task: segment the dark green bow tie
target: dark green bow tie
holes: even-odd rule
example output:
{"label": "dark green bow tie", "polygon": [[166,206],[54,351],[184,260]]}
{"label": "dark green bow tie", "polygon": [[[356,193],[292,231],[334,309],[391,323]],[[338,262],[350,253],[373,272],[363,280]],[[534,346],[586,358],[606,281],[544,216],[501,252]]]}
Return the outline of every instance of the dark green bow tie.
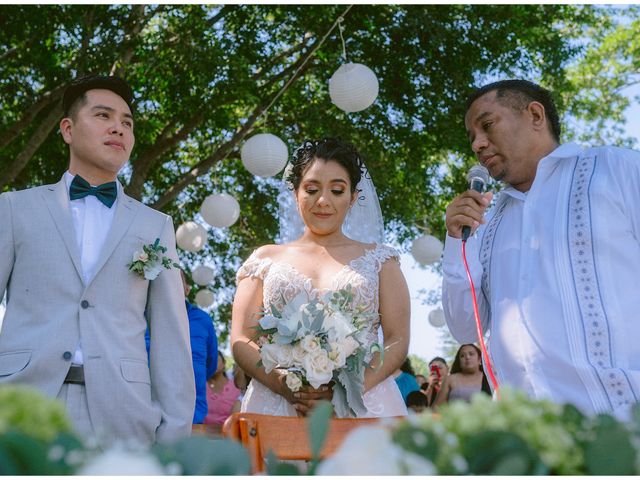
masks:
{"label": "dark green bow tie", "polygon": [[117,197],[117,186],[115,181],[106,183],[98,186],[93,187],[83,178],[79,175],[76,175],[73,180],[70,187],[70,199],[74,200],[83,198],[89,195],[93,195],[99,199],[103,204],[109,208],[111,208]]}

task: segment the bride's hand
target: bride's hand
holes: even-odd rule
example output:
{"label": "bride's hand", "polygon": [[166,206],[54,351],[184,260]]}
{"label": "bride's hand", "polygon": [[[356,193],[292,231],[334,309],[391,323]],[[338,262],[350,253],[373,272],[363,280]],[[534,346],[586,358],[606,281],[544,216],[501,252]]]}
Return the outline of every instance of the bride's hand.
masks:
{"label": "bride's hand", "polygon": [[318,389],[308,386],[303,387],[298,391],[293,394],[293,399],[292,403],[298,414],[298,416],[306,416],[315,406],[320,401],[331,401],[333,393],[331,385],[321,385]]}

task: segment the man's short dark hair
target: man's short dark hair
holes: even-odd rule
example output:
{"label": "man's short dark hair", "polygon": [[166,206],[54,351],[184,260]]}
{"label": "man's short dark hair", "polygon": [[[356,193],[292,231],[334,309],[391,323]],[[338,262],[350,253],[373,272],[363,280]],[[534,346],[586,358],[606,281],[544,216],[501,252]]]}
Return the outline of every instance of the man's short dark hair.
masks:
{"label": "man's short dark hair", "polygon": [[533,101],[541,103],[544,107],[551,132],[556,141],[560,142],[561,128],[558,113],[550,91],[530,81],[518,79],[500,81],[488,84],[474,91],[467,99],[465,113],[469,110],[473,102],[482,96],[492,91],[496,91],[496,98],[500,99],[502,104],[510,107],[518,111],[522,111]]}
{"label": "man's short dark hair", "polygon": [[86,101],[86,91],[94,89],[104,89],[112,91],[121,97],[127,104],[133,114],[133,92],[131,88],[124,79],[115,76],[93,75],[89,75],[74,80],[67,88],[64,94],[63,99],[64,116],[69,117],[76,113]]}

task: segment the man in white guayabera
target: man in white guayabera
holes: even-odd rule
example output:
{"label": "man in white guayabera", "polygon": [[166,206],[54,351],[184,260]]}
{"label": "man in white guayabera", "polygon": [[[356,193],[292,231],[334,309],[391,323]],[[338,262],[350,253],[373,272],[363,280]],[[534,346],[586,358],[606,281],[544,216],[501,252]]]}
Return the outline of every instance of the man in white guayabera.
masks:
{"label": "man in white guayabera", "polygon": [[574,143],[560,143],[560,121],[549,91],[525,80],[506,80],[482,87],[469,98],[464,122],[472,149],[493,178],[506,184],[486,218],[484,214],[493,196],[470,190],[456,197],[446,209],[447,236],[443,264],[443,305],[449,329],[462,344],[477,340],[469,286],[461,257],[461,229],[467,225],[478,232],[467,241],[467,256],[476,288],[483,331],[490,331],[490,353],[500,384],[520,388],[535,398],[546,398],[562,403],[572,403],[588,415],[607,411],[622,419],[628,418],[631,406],[640,400],[640,349],[636,346],[640,333],[640,297],[636,290],[640,261],[640,152],[614,147],[583,148]]}

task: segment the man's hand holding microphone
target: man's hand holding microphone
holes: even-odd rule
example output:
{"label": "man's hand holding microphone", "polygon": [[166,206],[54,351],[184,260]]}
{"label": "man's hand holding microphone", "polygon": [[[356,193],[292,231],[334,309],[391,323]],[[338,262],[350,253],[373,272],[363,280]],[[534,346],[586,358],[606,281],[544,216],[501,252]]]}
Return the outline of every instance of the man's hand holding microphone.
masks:
{"label": "man's hand holding microphone", "polygon": [[483,193],[489,178],[489,174],[486,168],[481,165],[476,165],[470,169],[467,178],[469,181],[470,189],[455,197],[446,210],[446,225],[449,236],[456,238],[461,238],[464,242],[484,221],[484,214],[493,197],[493,193],[489,192]]}

